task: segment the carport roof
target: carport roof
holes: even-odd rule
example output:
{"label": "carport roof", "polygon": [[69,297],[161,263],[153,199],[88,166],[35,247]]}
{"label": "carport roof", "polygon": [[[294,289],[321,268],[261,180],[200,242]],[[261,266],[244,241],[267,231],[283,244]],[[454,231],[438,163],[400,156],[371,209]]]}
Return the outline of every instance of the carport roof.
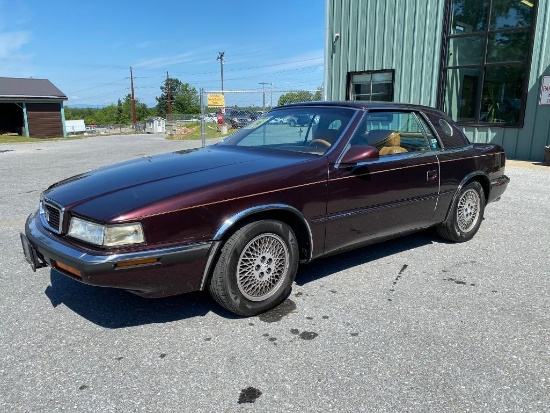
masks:
{"label": "carport roof", "polygon": [[66,95],[55,86],[48,79],[17,78],[0,77],[0,99],[5,100],[45,99],[66,100],[68,99]]}

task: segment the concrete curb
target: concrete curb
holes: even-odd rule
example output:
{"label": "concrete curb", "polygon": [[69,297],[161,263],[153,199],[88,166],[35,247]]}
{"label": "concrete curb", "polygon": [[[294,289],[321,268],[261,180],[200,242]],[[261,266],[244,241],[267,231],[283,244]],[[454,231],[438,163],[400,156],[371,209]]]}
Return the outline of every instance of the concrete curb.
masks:
{"label": "concrete curb", "polygon": [[539,162],[527,161],[507,159],[506,162],[506,167],[525,168],[530,169],[550,171],[550,166],[546,166],[543,162]]}

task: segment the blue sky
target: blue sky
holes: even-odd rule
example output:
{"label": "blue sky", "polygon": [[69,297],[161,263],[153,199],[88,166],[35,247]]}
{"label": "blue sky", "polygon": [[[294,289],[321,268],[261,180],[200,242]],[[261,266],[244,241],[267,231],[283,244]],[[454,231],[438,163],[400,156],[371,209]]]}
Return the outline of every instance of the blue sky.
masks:
{"label": "blue sky", "polygon": [[130,65],[133,69],[136,99],[153,106],[167,73],[198,89],[221,90],[219,52],[225,52],[224,90],[260,90],[260,82],[268,82],[277,90],[315,89],[323,83],[324,0],[279,0],[271,2],[246,0],[219,1],[163,0],[151,1],[59,0],[0,0],[0,76],[45,78],[51,81],[69,97],[68,105],[103,105],[114,103],[130,92]]}

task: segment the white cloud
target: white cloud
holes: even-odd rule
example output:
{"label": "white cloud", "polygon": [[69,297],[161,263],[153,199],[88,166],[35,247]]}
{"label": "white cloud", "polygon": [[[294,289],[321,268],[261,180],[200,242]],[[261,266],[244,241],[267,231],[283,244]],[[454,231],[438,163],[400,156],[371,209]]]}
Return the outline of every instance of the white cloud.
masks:
{"label": "white cloud", "polygon": [[32,72],[29,65],[32,58],[32,54],[27,54],[23,53],[24,46],[30,42],[31,36],[31,32],[27,31],[19,31],[15,32],[8,32],[0,33],[0,76],[15,77],[24,77],[32,75]]}
{"label": "white cloud", "polygon": [[0,33],[0,59],[11,57],[15,54],[19,54],[19,50],[26,44],[30,42],[30,32],[20,31],[21,32]]}
{"label": "white cloud", "polygon": [[290,57],[286,57],[285,61],[277,62],[273,62],[277,71],[288,70],[294,70],[298,69],[305,68],[317,65],[321,66],[323,65],[324,51],[322,50],[315,50],[296,56]]}
{"label": "white cloud", "polygon": [[189,62],[193,57],[193,53],[184,53],[177,55],[173,56],[161,57],[154,58],[142,61],[133,66],[134,68],[151,69],[155,69],[164,68],[171,65],[179,64]]}

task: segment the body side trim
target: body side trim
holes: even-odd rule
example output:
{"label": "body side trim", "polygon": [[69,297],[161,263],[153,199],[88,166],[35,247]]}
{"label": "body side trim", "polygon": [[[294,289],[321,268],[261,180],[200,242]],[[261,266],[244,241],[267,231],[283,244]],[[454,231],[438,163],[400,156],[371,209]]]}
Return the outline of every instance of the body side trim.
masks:
{"label": "body side trim", "polygon": [[[249,194],[243,196],[231,198],[224,199],[216,201],[207,202],[203,204],[193,205],[186,207],[176,209],[166,212],[162,212],[141,217],[144,218],[148,218],[163,215],[169,213],[184,211],[197,208],[206,207],[211,205],[215,205],[233,201],[238,200],[250,198],[263,195],[286,191],[288,190],[311,186],[322,184],[322,185],[326,185],[326,180],[321,180],[319,181],[311,182],[304,184],[291,186],[282,188],[278,188],[273,190]],[[292,208],[296,211],[298,209]],[[125,221],[119,221],[122,222],[127,222]]]}
{"label": "body side trim", "polygon": [[396,202],[376,205],[371,207],[365,208],[333,214],[324,217],[318,218],[313,220],[313,222],[327,222],[335,220],[352,216],[361,215],[370,213],[374,211],[388,208],[392,208],[396,206],[400,206],[422,201],[438,198],[439,194],[430,195],[403,200]]}

